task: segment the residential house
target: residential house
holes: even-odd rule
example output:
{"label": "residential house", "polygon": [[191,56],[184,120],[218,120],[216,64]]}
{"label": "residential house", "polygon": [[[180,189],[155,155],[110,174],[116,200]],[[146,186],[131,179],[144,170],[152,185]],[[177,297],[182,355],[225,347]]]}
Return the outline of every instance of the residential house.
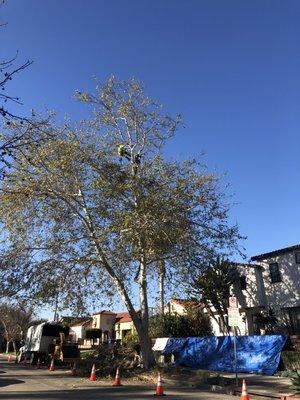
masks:
{"label": "residential house", "polygon": [[103,310],[92,315],[92,329],[99,329],[101,334],[101,337],[94,342],[94,344],[98,344],[100,340],[100,342],[104,342],[110,339],[114,339],[114,329],[116,321],[116,318],[117,314],[113,312],[109,311]]}
{"label": "residential house", "polygon": [[[189,307],[200,307],[203,309],[204,313],[208,313],[207,309],[206,309],[200,301],[198,302],[187,299],[183,299],[173,298],[169,300],[164,308],[165,313],[182,315],[186,314]],[[214,309],[212,309],[214,316],[210,318],[213,331],[215,335],[220,335],[221,330],[220,329],[220,319]]]}
{"label": "residential house", "polygon": [[128,312],[121,312],[116,314],[115,327],[115,339],[123,341],[124,339],[135,332],[134,324],[130,315]]}
{"label": "residential house", "polygon": [[68,326],[75,325],[75,324],[83,322],[90,318],[89,316],[82,317],[74,316],[61,316],[58,321],[58,323],[63,325]]}
{"label": "residential house", "polygon": [[[128,312],[120,312],[118,313],[104,310],[94,313],[90,319],[86,319],[85,321],[73,324],[70,328],[70,333],[74,340],[85,346],[99,345],[99,343],[115,339],[123,341],[126,337],[126,336],[135,332],[134,324]],[[101,336],[100,337],[89,339],[86,334],[87,331],[94,331]],[[95,335],[87,335],[93,337]]]}
{"label": "residential house", "polygon": [[[236,298],[240,314],[239,323],[236,329],[239,335],[251,335],[260,333],[259,328],[255,323],[257,314],[266,308],[266,299],[263,278],[263,269],[260,265],[247,263],[233,263],[238,271],[238,276],[239,276],[233,284],[230,291]],[[225,334],[226,330],[223,324],[222,320],[212,305],[209,309],[203,307],[203,311],[209,315],[214,335],[218,336],[222,336]],[[174,313],[181,315],[185,313],[188,306],[197,304],[197,303],[182,299],[171,299],[166,305],[165,312]],[[201,306],[201,300],[198,304]],[[229,317],[225,316],[225,320]]]}
{"label": "residential house", "polygon": [[249,335],[260,334],[260,328],[257,324],[257,317],[261,312],[265,310],[267,306],[264,283],[263,276],[263,267],[257,264],[251,263],[232,263],[236,266],[238,278],[233,283],[231,289],[231,294],[236,297],[238,306],[240,313],[240,319],[239,324],[237,327],[237,333],[241,335]]}
{"label": "residential house", "polygon": [[199,304],[195,302],[187,299],[171,298],[167,303],[164,308],[165,313],[182,315],[186,314],[188,306],[191,305],[195,305]]}
{"label": "residential house", "polygon": [[263,280],[265,289],[266,305],[274,311],[278,319],[278,324],[285,328],[291,334],[300,334],[300,244],[288,247],[251,257],[251,260],[257,262],[263,269]]}
{"label": "residential house", "polygon": [[81,345],[87,344],[86,337],[86,331],[91,329],[92,327],[92,319],[90,318],[86,319],[82,322],[78,322],[70,325],[70,336],[72,337],[72,341],[77,343]]}

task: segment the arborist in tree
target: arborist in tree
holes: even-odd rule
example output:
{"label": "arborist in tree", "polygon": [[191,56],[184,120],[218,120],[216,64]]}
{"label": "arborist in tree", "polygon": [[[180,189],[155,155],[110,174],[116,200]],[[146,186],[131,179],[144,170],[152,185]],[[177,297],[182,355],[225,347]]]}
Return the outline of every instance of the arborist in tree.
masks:
{"label": "arborist in tree", "polygon": [[[122,162],[122,158],[125,157],[128,161],[132,161],[132,157],[130,152],[127,150],[125,145],[123,144],[118,144],[117,147],[118,154],[120,158],[120,162]],[[141,161],[141,155],[139,154],[137,154],[133,156],[133,164],[134,174],[136,174]]]}
{"label": "arborist in tree", "polygon": [[123,144],[118,144],[117,147],[118,155],[120,156],[120,160],[121,162],[123,157],[125,157],[129,162],[131,159],[131,154],[126,150],[126,146]]}

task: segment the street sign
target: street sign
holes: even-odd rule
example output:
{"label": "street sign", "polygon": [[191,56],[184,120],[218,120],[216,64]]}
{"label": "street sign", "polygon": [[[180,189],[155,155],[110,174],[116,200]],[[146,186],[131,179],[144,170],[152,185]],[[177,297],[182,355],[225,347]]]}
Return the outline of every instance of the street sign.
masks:
{"label": "street sign", "polygon": [[231,327],[235,327],[239,326],[240,320],[240,316],[239,309],[236,307],[228,308],[228,325]]}
{"label": "street sign", "polygon": [[229,299],[229,308],[236,308],[237,306],[237,298],[233,296],[230,296]]}

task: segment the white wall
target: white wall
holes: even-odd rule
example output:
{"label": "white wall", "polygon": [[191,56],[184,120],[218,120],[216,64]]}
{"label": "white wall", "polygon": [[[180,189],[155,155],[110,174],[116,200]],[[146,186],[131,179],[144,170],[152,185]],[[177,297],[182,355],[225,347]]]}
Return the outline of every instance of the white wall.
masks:
{"label": "white wall", "polygon": [[72,326],[70,329],[70,333],[74,339],[75,342],[79,341],[77,340],[83,338],[83,327],[80,325],[75,325],[77,326]]}
{"label": "white wall", "polygon": [[242,308],[257,307],[262,306],[266,306],[266,300],[264,284],[263,279],[263,268],[259,266],[248,265],[239,265],[237,268],[241,276],[246,276],[246,289],[242,290],[239,281],[234,283],[232,289],[233,294],[237,297],[239,305]]}
{"label": "white wall", "polygon": [[[296,264],[295,259],[295,252],[290,252],[270,258],[258,261],[257,262],[264,267],[263,276],[265,286],[268,305],[274,309],[281,309],[283,308],[300,306],[300,264]],[[269,268],[269,264],[277,262],[278,264],[282,280],[281,282],[271,283]]]}

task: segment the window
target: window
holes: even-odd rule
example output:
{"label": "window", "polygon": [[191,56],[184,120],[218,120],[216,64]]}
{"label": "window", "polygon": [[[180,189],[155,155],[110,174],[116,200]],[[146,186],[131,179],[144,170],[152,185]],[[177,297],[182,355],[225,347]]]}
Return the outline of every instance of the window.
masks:
{"label": "window", "polygon": [[299,335],[300,333],[300,307],[292,307],[294,308],[289,308],[287,309],[288,311],[291,327],[291,333],[295,335]]}
{"label": "window", "polygon": [[269,268],[271,281],[273,283],[280,282],[282,281],[279,269],[278,263],[271,263],[273,264],[269,264]]}
{"label": "window", "polygon": [[240,284],[241,290],[246,290],[247,287],[246,276],[242,276],[238,279],[240,280]]}
{"label": "window", "polygon": [[298,264],[300,264],[300,252],[299,251],[295,253],[295,262]]}

